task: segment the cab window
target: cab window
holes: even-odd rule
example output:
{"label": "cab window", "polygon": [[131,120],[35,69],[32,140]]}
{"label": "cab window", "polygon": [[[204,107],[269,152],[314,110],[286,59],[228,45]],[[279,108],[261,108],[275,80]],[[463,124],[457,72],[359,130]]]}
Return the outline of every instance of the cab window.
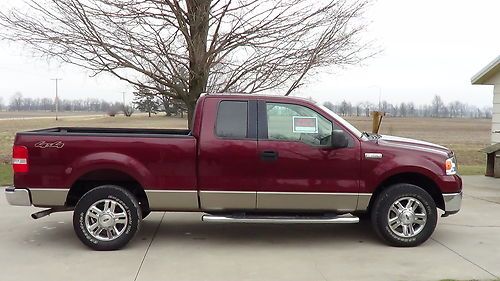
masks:
{"label": "cab window", "polygon": [[248,102],[244,101],[222,101],[219,105],[217,114],[216,129],[216,135],[220,137],[229,138],[233,138],[238,139],[247,138],[248,110]]}
{"label": "cab window", "polygon": [[313,110],[303,106],[293,104],[279,103],[266,103],[267,118],[268,126],[268,140],[298,141],[315,146],[331,146],[331,140],[330,140],[333,128],[333,123]]}

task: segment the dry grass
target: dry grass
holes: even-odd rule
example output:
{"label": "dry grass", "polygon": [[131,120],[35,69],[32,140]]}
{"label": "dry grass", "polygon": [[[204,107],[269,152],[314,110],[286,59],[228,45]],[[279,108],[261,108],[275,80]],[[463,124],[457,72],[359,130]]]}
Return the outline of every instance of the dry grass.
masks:
{"label": "dry grass", "polygon": [[179,118],[168,118],[160,115],[149,118],[143,114],[137,114],[130,118],[122,116],[108,117],[103,115],[99,116],[78,117],[64,116],[57,121],[53,119],[36,119],[14,120],[4,120],[0,119],[0,162],[5,163],[9,162],[11,157],[11,149],[16,132],[43,128],[71,126],[84,127],[125,127],[148,128],[187,128],[187,120]]}
{"label": "dry grass", "polygon": [[[413,138],[429,141],[449,147],[455,151],[459,160],[459,169],[461,174],[480,174],[484,172],[485,157],[479,150],[490,143],[490,120],[477,119],[417,118],[393,118],[389,117],[384,119],[381,128],[381,133]],[[76,117],[64,116],[58,121],[51,119],[4,120],[0,119],[0,184],[10,184],[10,168],[7,164],[11,157],[11,148],[16,132],[42,128],[62,126],[111,127],[186,128],[187,124],[186,119],[165,117],[160,115],[149,118],[145,115],[137,114],[129,118],[122,116],[113,117],[99,116]],[[370,118],[352,117],[347,119],[361,130],[369,131],[371,127],[371,122]],[[16,117],[1,114],[3,118]],[[76,115],[84,115],[77,112]],[[43,112],[42,116],[47,114]]]}
{"label": "dry grass", "polygon": [[[55,117],[55,112],[49,111],[0,111],[0,119],[19,118],[45,117]],[[98,115],[102,116],[106,115],[102,112],[90,112],[86,111],[78,112],[62,111],[64,112],[59,112],[59,116],[65,117],[74,116],[83,116]]]}

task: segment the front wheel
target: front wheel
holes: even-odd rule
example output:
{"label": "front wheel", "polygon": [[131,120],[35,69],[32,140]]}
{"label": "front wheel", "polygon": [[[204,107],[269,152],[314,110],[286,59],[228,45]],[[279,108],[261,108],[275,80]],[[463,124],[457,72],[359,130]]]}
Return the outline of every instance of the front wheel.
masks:
{"label": "front wheel", "polygon": [[424,190],[417,186],[409,184],[396,184],[383,191],[376,199],[373,206],[371,216],[372,223],[376,233],[385,241],[390,245],[401,247],[411,247],[419,245],[424,242],[432,235],[437,223],[437,211],[435,203],[432,197]]}
{"label": "front wheel", "polygon": [[142,219],[141,210],[137,199],[128,191],[122,187],[110,185],[104,185],[93,189],[86,193],[77,203],[74,211],[73,220],[74,229],[79,239],[87,246],[95,250],[116,250],[121,248],[127,244],[133,237],[138,230]]}

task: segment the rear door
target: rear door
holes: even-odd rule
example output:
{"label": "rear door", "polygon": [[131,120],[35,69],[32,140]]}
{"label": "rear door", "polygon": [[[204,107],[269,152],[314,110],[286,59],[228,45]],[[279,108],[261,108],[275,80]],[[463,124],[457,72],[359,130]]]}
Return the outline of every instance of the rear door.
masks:
{"label": "rear door", "polygon": [[256,206],[256,191],[258,187],[258,170],[259,158],[257,152],[257,101],[237,100],[231,100],[229,96],[225,101],[217,98],[206,98],[204,110],[216,109],[216,114],[204,114],[199,142],[198,163],[198,180],[200,191],[199,196],[202,210],[253,210]]}
{"label": "rear door", "polygon": [[330,137],[333,130],[344,130],[334,120],[319,113],[307,106],[288,103],[276,103],[259,101],[259,134],[258,149],[260,156],[260,169],[261,181],[257,196],[257,208],[261,210],[284,210],[288,211],[305,210],[321,210],[352,211],[356,209],[358,194],[359,164],[359,143],[346,131],[349,141],[349,147],[337,149],[331,148]]}

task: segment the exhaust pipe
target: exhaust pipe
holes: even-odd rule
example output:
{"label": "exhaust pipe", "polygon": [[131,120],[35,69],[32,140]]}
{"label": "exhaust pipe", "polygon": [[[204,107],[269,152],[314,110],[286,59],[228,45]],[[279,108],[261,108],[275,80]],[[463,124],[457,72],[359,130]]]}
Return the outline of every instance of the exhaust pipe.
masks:
{"label": "exhaust pipe", "polygon": [[58,212],[71,211],[75,208],[71,207],[54,207],[56,208],[52,208],[40,211],[32,214],[31,216],[33,219],[37,219],[50,215],[50,214]]}

